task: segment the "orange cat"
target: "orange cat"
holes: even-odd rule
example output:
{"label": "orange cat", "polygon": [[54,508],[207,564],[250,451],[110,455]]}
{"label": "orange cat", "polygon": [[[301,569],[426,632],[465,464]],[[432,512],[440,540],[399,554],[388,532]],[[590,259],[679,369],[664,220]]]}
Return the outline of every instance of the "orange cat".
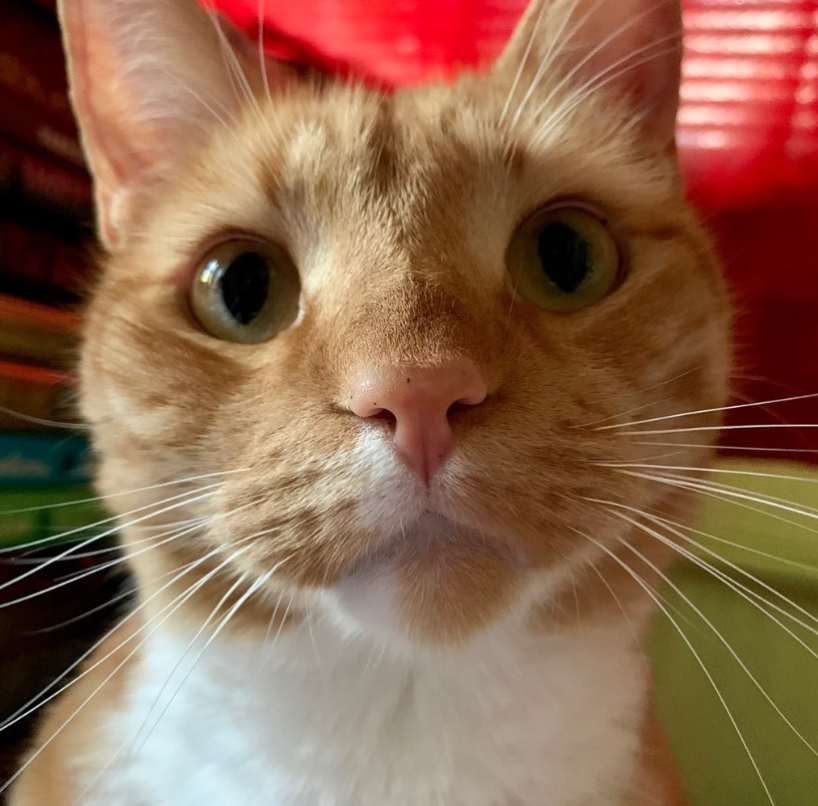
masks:
{"label": "orange cat", "polygon": [[[100,459],[98,485],[120,520],[123,543],[141,591],[137,608],[96,651],[79,680],[48,714],[11,798],[15,806],[666,806],[682,799],[651,712],[650,678],[638,642],[655,607],[654,588],[673,551],[618,514],[639,511],[689,518],[689,494],[615,471],[616,463],[645,461],[652,450],[626,429],[600,427],[631,411],[646,419],[723,406],[730,363],[728,304],[710,242],[685,202],[674,146],[681,41],[680,12],[675,0],[536,0],[498,63],[483,74],[386,96],[364,88],[300,79],[279,64],[264,65],[190,0],[61,0],[74,101],[96,185],[103,271],[87,312],[82,369],[83,405]],[[677,463],[704,468],[711,451],[705,447],[679,447]],[[718,426],[718,412],[688,417],[690,425]]]}

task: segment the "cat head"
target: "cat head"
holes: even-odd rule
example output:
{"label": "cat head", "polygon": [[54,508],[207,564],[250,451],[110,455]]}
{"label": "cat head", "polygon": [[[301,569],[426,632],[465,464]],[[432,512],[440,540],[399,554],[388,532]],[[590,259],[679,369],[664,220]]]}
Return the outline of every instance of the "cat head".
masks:
{"label": "cat head", "polygon": [[[382,94],[360,86],[304,79],[258,55],[190,0],[65,0],[61,5],[74,101],[95,183],[103,255],[99,282],[88,307],[82,368],[83,405],[101,459],[100,486],[122,519],[125,539],[143,585],[158,588],[161,575],[192,565],[216,598],[238,577],[265,602],[315,608],[348,627],[434,643],[457,642],[560,595],[575,574],[631,538],[632,526],[610,514],[614,505],[656,513],[669,503],[669,491],[621,468],[669,451],[622,423],[715,408],[724,402],[729,359],[727,302],[710,244],[685,201],[674,148],[681,37],[678,2],[660,0],[539,0],[532,4],[496,65],[455,82]],[[703,465],[709,454],[707,431],[697,447],[675,448],[679,465]],[[718,417],[704,412],[685,423],[712,426]]]}

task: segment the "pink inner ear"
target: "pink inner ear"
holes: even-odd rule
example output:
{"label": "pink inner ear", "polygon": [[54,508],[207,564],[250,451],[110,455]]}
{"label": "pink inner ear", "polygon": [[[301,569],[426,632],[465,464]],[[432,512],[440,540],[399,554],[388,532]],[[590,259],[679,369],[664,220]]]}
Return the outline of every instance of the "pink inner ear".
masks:
{"label": "pink inner ear", "polygon": [[[101,236],[108,245],[114,245],[127,227],[133,193],[190,150],[191,145],[216,126],[228,121],[243,98],[233,85],[230,61],[242,57],[242,49],[227,58],[223,30],[198,5],[188,0],[58,0],[69,67],[71,90],[88,160],[95,181]],[[241,60],[248,81],[257,89],[261,85],[259,58]]]}
{"label": "pink inner ear", "polygon": [[576,36],[577,46],[576,55],[566,61],[573,61],[581,81],[597,84],[602,92],[609,91],[632,99],[635,112],[642,116],[647,137],[668,145],[674,141],[681,75],[682,41],[681,9],[679,0],[619,0],[601,3],[597,0],[581,0],[578,5],[577,20],[580,27]]}
{"label": "pink inner ear", "polygon": [[111,247],[118,242],[118,228],[115,222],[123,211],[124,198],[116,199],[117,189],[125,186],[129,178],[144,173],[148,163],[134,139],[139,140],[137,126],[127,126],[119,117],[121,100],[127,93],[127,89],[117,82],[115,67],[116,59],[108,32],[104,28],[101,19],[85,11],[80,2],[76,1],[62,9],[62,23],[69,59],[72,99],[79,122],[87,158],[95,180],[95,194],[100,238]]}

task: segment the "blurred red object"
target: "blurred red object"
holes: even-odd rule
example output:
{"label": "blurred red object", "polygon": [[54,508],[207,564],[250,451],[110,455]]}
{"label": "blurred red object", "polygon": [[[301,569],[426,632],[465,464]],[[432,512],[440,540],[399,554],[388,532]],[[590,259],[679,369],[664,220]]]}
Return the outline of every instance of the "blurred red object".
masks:
{"label": "blurred red object", "polygon": [[[679,127],[680,152],[690,193],[720,241],[738,310],[736,326],[739,351],[736,387],[743,399],[763,400],[818,391],[818,260],[815,241],[818,230],[818,0],[684,0],[686,50]],[[260,16],[264,17],[266,44],[286,58],[309,62],[332,72],[357,75],[388,87],[451,76],[460,68],[488,66],[503,47],[528,2],[520,0],[358,0],[209,0],[249,32],[258,33]],[[737,431],[732,444],[788,448],[818,447],[812,432],[783,429]],[[810,400],[771,409],[770,419],[818,423],[818,403]],[[761,412],[753,409],[737,411],[734,423],[760,422]]]}

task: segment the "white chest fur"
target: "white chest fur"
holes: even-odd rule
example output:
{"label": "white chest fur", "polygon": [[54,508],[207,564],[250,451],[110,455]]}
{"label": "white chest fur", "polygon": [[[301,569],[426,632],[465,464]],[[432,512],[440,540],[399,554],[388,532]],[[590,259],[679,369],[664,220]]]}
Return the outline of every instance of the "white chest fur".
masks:
{"label": "white chest fur", "polygon": [[142,679],[126,710],[110,721],[112,754],[124,746],[85,803],[109,806],[513,806],[618,805],[635,763],[646,686],[644,660],[630,648],[629,631],[624,625],[590,626],[549,637],[490,635],[461,650],[406,659],[361,638],[343,639],[333,626],[315,624],[312,633],[306,625],[280,637],[272,650],[248,643],[215,642],[200,657],[196,646],[179,662],[190,642],[165,636],[151,641]]}

